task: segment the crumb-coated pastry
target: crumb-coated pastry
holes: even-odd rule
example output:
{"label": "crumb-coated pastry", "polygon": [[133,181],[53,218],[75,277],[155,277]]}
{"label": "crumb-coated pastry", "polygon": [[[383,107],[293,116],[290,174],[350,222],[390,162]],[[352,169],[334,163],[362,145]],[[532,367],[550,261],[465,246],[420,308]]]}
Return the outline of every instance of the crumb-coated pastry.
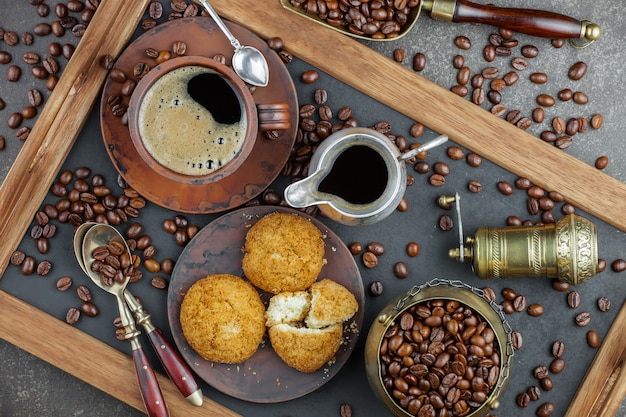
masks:
{"label": "crumb-coated pastry", "polygon": [[309,293],[305,291],[298,291],[296,292],[283,292],[275,295],[270,299],[268,307],[265,314],[266,320],[265,324],[268,327],[283,323],[297,323],[303,320],[309,311],[311,304],[311,297]]}
{"label": "crumb-coated pastry", "polygon": [[256,352],[266,330],[264,320],[265,309],[257,291],[251,284],[240,277],[228,274],[216,274],[207,276],[193,284],[186,293],[182,302],[180,313],[180,320],[184,336],[190,345],[200,356],[209,361],[225,363],[241,363],[250,357]]}
{"label": "crumb-coated pastry", "polygon": [[281,324],[271,327],[268,331],[270,341],[274,350],[285,363],[301,372],[306,373],[314,372],[319,369],[331,360],[340,347],[343,334],[343,328],[342,324],[338,324],[322,329],[311,329],[304,327],[298,327],[287,324]]}
{"label": "crumb-coated pastry", "polygon": [[354,295],[346,288],[342,285],[330,279],[323,279],[316,282],[310,287],[309,291],[311,295],[311,307],[305,320],[306,326],[310,328],[320,328],[343,322],[351,318],[358,310],[358,303]]}
{"label": "crumb-coated pastry", "polygon": [[244,256],[242,264],[245,275],[253,284],[265,291],[275,294],[287,291],[297,291],[306,290],[317,278],[325,262],[324,253],[324,243],[320,230],[307,219],[299,215],[290,213],[271,213],[262,218],[247,231],[244,252]]}

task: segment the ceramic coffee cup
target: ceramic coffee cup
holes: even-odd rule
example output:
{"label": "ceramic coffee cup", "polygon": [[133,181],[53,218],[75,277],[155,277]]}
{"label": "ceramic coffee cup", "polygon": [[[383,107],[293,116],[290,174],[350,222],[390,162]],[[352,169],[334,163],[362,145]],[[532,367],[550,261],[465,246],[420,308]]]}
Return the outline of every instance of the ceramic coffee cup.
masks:
{"label": "ceramic coffee cup", "polygon": [[150,167],[162,175],[182,183],[211,183],[234,173],[250,155],[259,131],[282,130],[290,128],[290,115],[287,103],[256,103],[248,87],[231,68],[211,58],[198,56],[185,56],[172,59],[156,66],[139,82],[131,97],[128,112],[128,122],[131,139],[139,154]]}

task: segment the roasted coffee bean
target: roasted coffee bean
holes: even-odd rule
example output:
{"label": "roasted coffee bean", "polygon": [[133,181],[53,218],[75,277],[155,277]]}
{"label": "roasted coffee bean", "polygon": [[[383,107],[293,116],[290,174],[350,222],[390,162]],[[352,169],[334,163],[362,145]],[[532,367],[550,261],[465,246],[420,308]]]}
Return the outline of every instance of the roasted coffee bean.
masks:
{"label": "roasted coffee bean", "polygon": [[10,263],[15,266],[21,266],[24,261],[26,257],[25,253],[19,250],[15,250],[12,254],[10,258]]}
{"label": "roasted coffee bean", "polygon": [[490,86],[491,90],[499,92],[503,90],[506,86],[506,82],[501,78],[496,78],[491,81]]}
{"label": "roasted coffee bean", "polygon": [[378,242],[372,242],[368,244],[367,243],[366,249],[371,252],[378,256],[384,255],[385,251],[384,245]]}
{"label": "roasted coffee bean", "polygon": [[559,116],[556,116],[552,121],[552,125],[553,129],[556,134],[563,134],[565,131],[566,127],[566,123],[563,117]]}
{"label": "roasted coffee bean", "polygon": [[495,60],[496,56],[496,46],[489,44],[491,45],[486,45],[483,49],[483,57],[486,62],[492,62]]}
{"label": "roasted coffee bean", "polygon": [[604,271],[606,268],[606,260],[604,259],[599,258],[598,261],[597,270],[599,273]]}
{"label": "roasted coffee bean", "polygon": [[566,363],[564,359],[560,357],[556,357],[551,363],[549,367],[550,372],[554,374],[558,374],[562,372],[565,369]]}
{"label": "roasted coffee bean", "polygon": [[605,312],[609,311],[611,307],[611,303],[609,299],[606,297],[601,297],[597,299],[597,305],[599,310],[603,312]]}
{"label": "roasted coffee bean", "polygon": [[340,406],[340,417],[352,417],[353,415],[352,408],[349,404],[345,403]]}
{"label": "roasted coffee bean", "polygon": [[461,97],[466,97],[469,92],[468,88],[466,86],[462,85],[456,85],[450,88],[450,90],[455,94]]}
{"label": "roasted coffee bean", "polygon": [[8,30],[4,32],[3,39],[6,44],[10,46],[12,46],[16,45],[19,41],[19,37],[17,33],[13,31],[8,31]]}
{"label": "roasted coffee bean", "polygon": [[475,180],[472,180],[468,182],[468,190],[472,193],[480,193],[482,190],[482,184],[479,182]]}
{"label": "roasted coffee bean", "polygon": [[362,261],[365,267],[370,269],[376,267],[378,263],[378,259],[376,255],[371,252],[367,251],[363,253],[362,257]]}
{"label": "roasted coffee bean", "polygon": [[460,68],[458,72],[457,73],[457,83],[461,85],[465,85],[469,82],[471,74],[471,71],[469,67],[465,66],[461,68]]}
{"label": "roasted coffee bean", "polygon": [[539,417],[549,417],[554,413],[555,409],[554,404],[550,402],[547,402],[543,404],[537,409],[536,414]]}
{"label": "roasted coffee bean", "polygon": [[557,138],[555,142],[555,146],[560,149],[566,149],[570,147],[573,143],[572,137],[568,136],[562,136],[558,138]]}
{"label": "roasted coffee bean", "polygon": [[506,287],[501,290],[501,294],[505,300],[512,301],[518,296],[517,292],[513,289],[509,287]]}
{"label": "roasted coffee bean", "polygon": [[447,176],[450,172],[450,168],[449,165],[443,162],[436,162],[433,166],[432,168],[435,173],[443,176]]}
{"label": "roasted coffee bean", "polygon": [[551,351],[552,355],[556,358],[560,358],[563,354],[565,349],[565,345],[562,341],[558,340],[553,343],[551,347]]}
{"label": "roasted coffee bean", "polygon": [[571,89],[567,88],[560,90],[557,94],[558,99],[562,101],[566,102],[572,99],[573,97],[573,92]]}
{"label": "roasted coffee bean", "polygon": [[80,310],[74,307],[71,307],[67,312],[65,318],[66,323],[70,325],[73,325],[77,323],[79,319],[81,314]]}
{"label": "roasted coffee bean", "polygon": [[50,272],[52,268],[52,263],[48,260],[44,260],[40,262],[39,263],[36,268],[36,273],[41,276],[47,276]]}
{"label": "roasted coffee bean", "polygon": [[579,307],[581,302],[581,298],[579,293],[575,290],[570,292],[569,293],[567,297],[567,303],[570,308],[575,309]]}
{"label": "roasted coffee bean", "polygon": [[527,392],[521,392],[516,398],[516,404],[520,407],[524,408],[528,406],[530,403],[530,398]]}
{"label": "roasted coffee bean", "polygon": [[454,160],[461,160],[465,158],[465,155],[464,150],[457,146],[452,146],[447,149],[447,153],[448,157]]}
{"label": "roasted coffee bean", "polygon": [[453,61],[452,61],[454,69],[459,69],[463,67],[465,62],[465,60],[463,56],[458,54],[453,57]]}
{"label": "roasted coffee bean", "polygon": [[160,276],[156,276],[158,277],[154,277],[151,281],[151,285],[155,288],[160,289],[166,289],[168,285],[168,283],[166,279]]}
{"label": "roasted coffee bean", "polygon": [[536,84],[545,84],[548,80],[548,76],[546,73],[540,72],[535,72],[530,75],[530,81]]}
{"label": "roasted coffee bean", "polygon": [[520,57],[516,57],[511,60],[511,64],[516,70],[520,71],[524,70],[528,67],[528,63],[525,58]]}
{"label": "roasted coffee bean", "polygon": [[614,272],[621,272],[625,270],[626,270],[626,261],[620,258],[615,260],[611,263],[611,267]]}
{"label": "roasted coffee bean", "polygon": [[80,310],[82,313],[90,317],[95,317],[99,314],[99,310],[96,305],[91,302],[83,302],[81,305]]}
{"label": "roasted coffee bean", "polygon": [[511,331],[511,337],[512,345],[514,350],[519,350],[522,348],[523,344],[523,340],[522,335],[521,333],[517,331],[513,331],[512,333]]}
{"label": "roasted coffee bean", "polygon": [[535,367],[532,372],[533,372],[533,376],[537,379],[540,380],[547,377],[549,373],[549,371],[547,367],[542,365]]}
{"label": "roasted coffee bean", "polygon": [[20,81],[19,80],[21,76],[21,68],[16,65],[12,65],[7,68],[6,75],[6,77],[7,81],[14,82]]}
{"label": "roasted coffee bean", "polygon": [[497,105],[492,108],[492,113],[497,115],[499,116],[503,115],[507,108],[503,105],[501,106],[497,106],[501,103],[502,99],[502,96],[500,92],[493,90],[489,90],[487,94],[487,97],[490,102],[495,105]]}
{"label": "roasted coffee bean", "polygon": [[537,104],[544,107],[550,107],[554,106],[556,102],[554,98],[551,95],[543,93],[545,94],[539,94],[536,99]]}
{"label": "roasted coffee bean", "polygon": [[505,195],[509,195],[513,194],[514,188],[513,190],[513,186],[509,183],[505,181],[502,181],[498,182],[497,187],[500,192]]}
{"label": "roasted coffee bean", "polygon": [[583,105],[587,104],[589,100],[587,95],[582,92],[578,91],[573,93],[573,100],[576,104]]}
{"label": "roasted coffee bean", "polygon": [[513,306],[515,310],[515,311],[520,312],[524,311],[526,308],[526,297],[522,295],[518,295],[512,302],[513,302]]}
{"label": "roasted coffee bean", "polygon": [[502,78],[506,85],[507,86],[511,86],[515,84],[519,79],[519,78],[518,74],[514,71],[509,71],[511,72],[506,73]]}
{"label": "roasted coffee bean", "polygon": [[8,64],[12,59],[12,55],[9,53],[5,51],[0,51],[0,64]]}
{"label": "roasted coffee bean", "polygon": [[419,255],[420,249],[420,245],[416,242],[409,242],[406,247],[406,252],[409,257],[415,257]]}
{"label": "roasted coffee bean", "polygon": [[403,262],[398,262],[396,263],[395,263],[393,268],[395,276],[398,278],[403,279],[407,277],[408,277],[409,273],[407,265]]}
{"label": "roasted coffee bean", "polygon": [[413,70],[419,72],[423,71],[425,67],[427,62],[427,58],[425,54],[423,53],[419,52],[414,55],[412,65]]}
{"label": "roasted coffee bean", "polygon": [[63,292],[63,291],[67,291],[72,285],[72,279],[68,276],[63,276],[57,280],[56,285],[57,290]]}
{"label": "roasted coffee bean", "polygon": [[588,68],[586,63],[582,62],[583,61],[578,61],[570,67],[567,74],[570,79],[575,80],[579,80],[583,78],[586,73]]}
{"label": "roasted coffee bean", "polygon": [[369,289],[372,296],[379,296],[383,294],[383,284],[379,281],[373,281],[370,285]]}
{"label": "roasted coffee bean", "polygon": [[351,118],[352,114],[352,108],[349,106],[342,106],[337,112],[337,118],[342,121],[346,121]]}
{"label": "roasted coffee bean", "polygon": [[589,312],[582,312],[577,315],[576,314],[575,321],[576,325],[581,326],[579,327],[584,327],[589,325],[591,320],[591,316]]}
{"label": "roasted coffee bean", "polygon": [[432,174],[429,178],[429,182],[432,186],[439,187],[445,185],[446,179],[445,181],[445,176],[438,174],[434,173],[436,174]]}
{"label": "roasted coffee bean", "polygon": [[45,22],[44,22],[36,24],[33,28],[33,33],[38,36],[45,36],[51,33],[52,29],[51,25]]}
{"label": "roasted coffee bean", "polygon": [[25,257],[20,266],[21,273],[24,275],[31,275],[34,271],[35,273],[36,265],[35,266],[36,261],[35,258],[31,256],[25,256]]}
{"label": "roasted coffee bean", "polygon": [[50,24],[51,30],[52,33],[57,37],[63,37],[65,34],[66,29],[58,19]]}
{"label": "roasted coffee bean", "polygon": [[454,224],[452,219],[449,215],[445,214],[439,218],[439,226],[442,231],[449,231],[453,229]]}
{"label": "roasted coffee bean", "polygon": [[25,141],[28,137],[30,135],[31,129],[30,127],[24,126],[20,128],[19,128],[16,134],[17,139],[21,141]]}
{"label": "roasted coffee bean", "polygon": [[315,82],[319,79],[319,73],[315,70],[306,70],[308,71],[304,71],[301,75],[301,80],[306,84],[311,84]]}
{"label": "roasted coffee bean", "polygon": [[601,128],[603,124],[603,116],[600,114],[594,114],[591,118],[590,123],[592,127],[592,128],[597,129]]}
{"label": "roasted coffee bean", "polygon": [[471,48],[471,41],[468,37],[464,36],[458,36],[454,39],[454,43],[458,48],[463,50],[467,50]]}
{"label": "roasted coffee bean", "polygon": [[587,343],[590,347],[595,348],[599,347],[600,345],[600,337],[596,330],[590,330],[586,333],[586,337]]}
{"label": "roasted coffee bean", "polygon": [[76,289],[77,295],[80,300],[84,302],[88,302],[92,300],[93,297],[91,292],[87,286],[83,285],[79,285]]}
{"label": "roasted coffee bean", "polygon": [[539,304],[530,304],[527,309],[527,313],[531,316],[536,317],[540,316],[544,314],[544,309],[543,305]]}
{"label": "roasted coffee bean", "polygon": [[68,60],[72,57],[75,50],[75,49],[74,45],[67,43],[62,46],[62,54],[64,58]]}
{"label": "roasted coffee bean", "polygon": [[526,45],[521,48],[521,52],[524,57],[529,58],[533,58],[537,57],[539,53],[539,49],[536,46],[532,45]]}
{"label": "roasted coffee bean", "polygon": [[542,108],[538,107],[538,108],[533,109],[532,116],[533,121],[537,123],[541,123],[544,121],[545,117],[545,112]]}
{"label": "roasted coffee bean", "polygon": [[540,380],[540,382],[541,388],[546,391],[549,391],[553,389],[554,385],[553,381],[550,377],[546,377]]}

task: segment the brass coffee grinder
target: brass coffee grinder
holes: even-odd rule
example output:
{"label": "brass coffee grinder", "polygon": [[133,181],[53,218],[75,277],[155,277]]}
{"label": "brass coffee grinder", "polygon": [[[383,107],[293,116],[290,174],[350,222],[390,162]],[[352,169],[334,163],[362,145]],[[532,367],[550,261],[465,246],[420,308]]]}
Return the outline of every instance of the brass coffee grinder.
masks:
{"label": "brass coffee grinder", "polygon": [[455,196],[440,196],[437,203],[444,208],[455,202],[459,231],[459,247],[449,250],[449,258],[463,262],[467,260],[471,261],[473,271],[480,279],[533,277],[556,278],[572,285],[576,285],[588,280],[598,272],[598,254],[596,226],[588,220],[575,214],[569,214],[554,223],[529,226],[481,227],[463,242],[463,232],[461,220],[460,199],[457,193]]}

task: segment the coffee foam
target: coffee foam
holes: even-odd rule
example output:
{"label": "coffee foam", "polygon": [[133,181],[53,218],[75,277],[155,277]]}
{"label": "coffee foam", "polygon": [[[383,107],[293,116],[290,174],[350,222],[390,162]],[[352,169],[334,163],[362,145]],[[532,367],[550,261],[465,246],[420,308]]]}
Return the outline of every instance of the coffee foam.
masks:
{"label": "coffee foam", "polygon": [[179,174],[197,176],[206,175],[216,171],[235,158],[241,150],[247,129],[245,109],[241,107],[242,116],[240,122],[231,125],[218,123],[207,109],[195,101],[187,91],[187,83],[195,76],[202,73],[217,73],[211,69],[200,66],[184,66],[169,72],[158,79],[146,93],[139,107],[138,120],[140,137],[148,153],[160,164]]}

